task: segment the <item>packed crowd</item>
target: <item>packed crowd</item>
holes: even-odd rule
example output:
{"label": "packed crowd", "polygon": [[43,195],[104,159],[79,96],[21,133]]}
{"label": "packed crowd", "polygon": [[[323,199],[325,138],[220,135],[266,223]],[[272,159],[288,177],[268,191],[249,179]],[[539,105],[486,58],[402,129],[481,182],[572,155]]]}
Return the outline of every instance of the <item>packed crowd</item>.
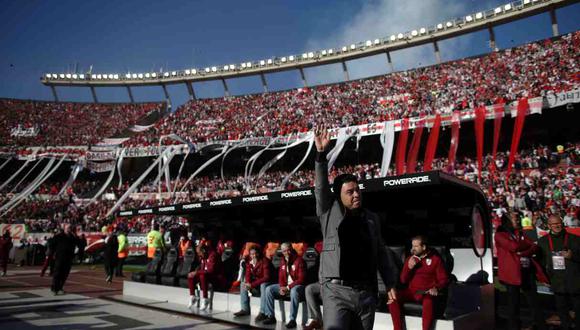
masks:
{"label": "packed crowd", "polygon": [[[580,192],[580,143],[569,143],[558,150],[542,146],[521,150],[517,157],[514,165],[515,171],[510,175],[509,184],[505,186],[506,178],[507,154],[499,152],[495,162],[497,170],[493,176],[487,169],[482,174],[482,180],[479,184],[491,203],[497,221],[509,208],[517,210],[533,219],[534,225],[541,229],[546,229],[546,221],[551,214],[559,214],[568,225],[579,226]],[[194,178],[187,186],[182,193],[168,194],[164,182],[160,185],[163,195],[156,195],[160,186],[151,181],[142,184],[137,191],[122,204],[121,209],[130,209],[231,197],[283,190],[290,190],[312,187],[314,183],[314,170],[302,170],[294,174],[285,187],[279,186],[288,173],[281,171],[266,172],[262,177],[250,176],[248,183],[242,175],[228,176],[223,181],[220,175],[206,175]],[[130,232],[144,232],[149,229],[151,216],[112,219],[104,217],[116,201],[112,199],[100,199],[89,205],[74,202],[82,191],[96,191],[102,182],[92,181],[77,181],[70,190],[72,193],[46,200],[34,195],[1,218],[15,223],[24,221],[33,225],[34,229],[51,229],[61,222],[80,224],[85,231],[95,230],[99,231],[103,223],[124,222]],[[446,158],[435,159],[432,167],[454,175],[467,181],[477,183],[477,165],[474,159],[467,157],[460,157],[451,167]],[[348,165],[338,168],[333,168],[329,176],[330,180],[342,173],[353,173],[360,181],[380,177],[380,164],[369,164]],[[130,183],[124,182],[120,189],[116,184],[109,187],[105,193],[118,199],[128,190]],[[179,192],[185,183],[186,178],[171,181],[172,190]],[[490,154],[484,157],[484,168],[488,169],[493,160]],[[395,168],[391,167],[387,175],[397,175]],[[6,195],[0,195],[2,204],[9,199]],[[419,162],[416,170],[421,172],[423,164]],[[42,219],[45,221],[37,223],[32,219]]]}
{"label": "packed crowd", "polygon": [[7,146],[83,146],[92,145],[107,137],[115,136],[130,126],[136,124],[138,120],[156,110],[160,110],[164,107],[164,103],[118,104],[74,103],[58,102],[29,101],[9,99],[0,99],[0,144]]}
{"label": "packed crowd", "polygon": [[[304,132],[316,124],[325,124],[329,127],[341,127],[430,114],[443,113],[516,100],[521,97],[538,97],[550,92],[568,91],[578,86],[580,31],[552,40],[545,40],[475,58],[469,58],[433,66],[394,73],[378,77],[337,84],[272,93],[191,101],[181,107],[174,113],[157,123],[155,127],[124,142],[128,146],[139,146],[156,145],[162,135],[175,134],[191,142],[230,140],[262,136],[282,136],[294,132]],[[163,141],[168,144],[180,142],[168,139]]]}

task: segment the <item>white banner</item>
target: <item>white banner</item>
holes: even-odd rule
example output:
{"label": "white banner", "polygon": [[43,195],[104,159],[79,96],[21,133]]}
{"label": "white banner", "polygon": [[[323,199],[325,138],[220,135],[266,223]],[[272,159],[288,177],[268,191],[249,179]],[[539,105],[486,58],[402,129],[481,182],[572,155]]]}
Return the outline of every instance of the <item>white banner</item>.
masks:
{"label": "white banner", "polygon": [[568,92],[564,92],[556,94],[551,93],[545,96],[545,107],[552,108],[557,107],[571,103],[580,103],[580,89],[576,89]]}

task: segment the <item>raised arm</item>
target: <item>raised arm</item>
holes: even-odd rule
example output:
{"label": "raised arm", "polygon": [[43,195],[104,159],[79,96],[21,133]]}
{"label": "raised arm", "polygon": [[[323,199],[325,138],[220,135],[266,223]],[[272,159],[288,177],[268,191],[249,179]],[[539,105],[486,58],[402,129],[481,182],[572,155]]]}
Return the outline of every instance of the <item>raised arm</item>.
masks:
{"label": "raised arm", "polygon": [[317,151],[315,163],[315,189],[314,189],[316,201],[316,210],[317,216],[320,216],[329,210],[332,204],[332,194],[330,190],[330,185],[328,179],[328,164],[326,159],[326,155],[330,140],[330,134],[325,126],[320,127],[316,127],[314,133],[314,139]]}

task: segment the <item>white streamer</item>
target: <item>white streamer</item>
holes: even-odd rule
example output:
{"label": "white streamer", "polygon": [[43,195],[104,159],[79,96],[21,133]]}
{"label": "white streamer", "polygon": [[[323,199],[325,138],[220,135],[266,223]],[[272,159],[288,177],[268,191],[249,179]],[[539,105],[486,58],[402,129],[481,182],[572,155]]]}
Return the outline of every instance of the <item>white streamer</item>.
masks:
{"label": "white streamer", "polygon": [[183,192],[189,183],[195,176],[212,163],[224,155],[228,149],[228,146],[223,146],[222,152],[219,154],[213,157],[197,169],[186,181],[180,190],[180,192]]}
{"label": "white streamer", "polygon": [[310,132],[308,136],[309,145],[303,158],[296,168],[285,177],[279,187],[283,189],[284,189],[286,185],[290,178],[294,175],[297,170],[301,167],[308,157],[314,144],[314,133]]}
{"label": "white streamer", "polygon": [[26,168],[30,162],[32,160],[28,159],[22,166],[20,169],[19,169],[9,178],[0,186],[0,191],[2,191],[4,187],[8,185],[15,177],[17,177],[20,172]]}
{"label": "white streamer", "polygon": [[390,121],[383,124],[385,128],[382,133],[380,137],[380,142],[383,148],[383,154],[380,172],[381,177],[386,177],[391,162],[394,143],[395,134],[394,121]]}

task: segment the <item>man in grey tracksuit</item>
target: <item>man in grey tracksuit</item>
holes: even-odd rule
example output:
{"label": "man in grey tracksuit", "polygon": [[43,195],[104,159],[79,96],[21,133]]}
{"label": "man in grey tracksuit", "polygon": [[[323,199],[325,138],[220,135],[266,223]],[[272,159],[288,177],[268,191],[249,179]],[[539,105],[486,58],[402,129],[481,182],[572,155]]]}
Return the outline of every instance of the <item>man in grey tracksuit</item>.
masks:
{"label": "man in grey tracksuit", "polygon": [[361,207],[362,201],[357,180],[353,175],[344,174],[337,177],[333,185],[334,195],[330,190],[326,154],[330,139],[329,131],[323,127],[315,130],[315,142],[317,150],[315,166],[315,191],[317,215],[320,221],[323,238],[323,246],[319,273],[322,290],[324,329],[372,329],[377,301],[377,270],[384,281],[388,295],[388,303],[396,299],[395,285],[398,277],[398,271],[382,240],[379,216]]}

